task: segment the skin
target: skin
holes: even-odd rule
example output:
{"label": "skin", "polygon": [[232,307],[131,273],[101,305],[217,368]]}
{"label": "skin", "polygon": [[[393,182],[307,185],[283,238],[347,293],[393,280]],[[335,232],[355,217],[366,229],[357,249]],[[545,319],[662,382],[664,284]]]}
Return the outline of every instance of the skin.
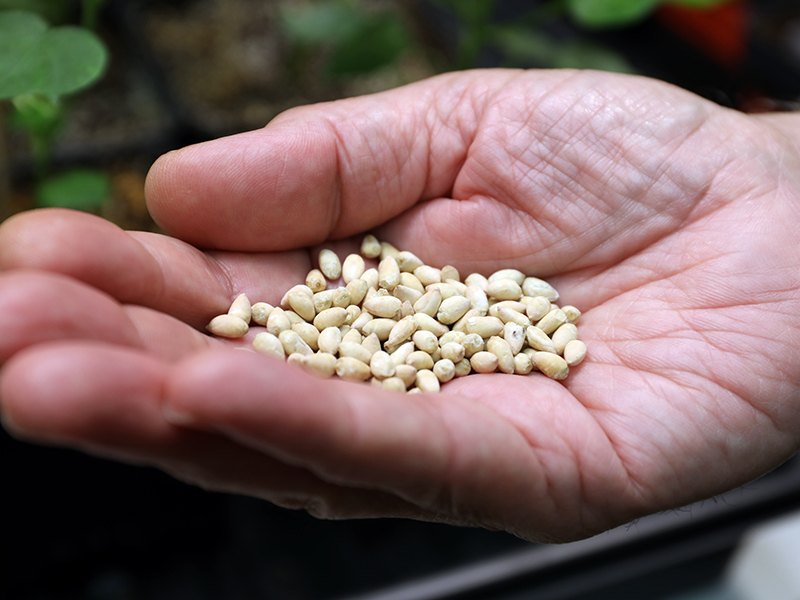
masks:
{"label": "skin", "polygon": [[[655,80],[594,72],[496,71],[452,73],[385,93],[289,110],[263,129],[175,151],[157,160],[147,180],[147,197],[153,217],[172,237],[122,231],[95,216],[49,209],[15,216],[0,226],[0,399],[4,426],[18,437],[156,466],[202,487],[252,495],[324,518],[398,516],[499,529],[536,542],[580,539],[647,514],[680,506],[730,490],[776,467],[797,451],[800,437],[800,174],[796,115],[742,115]],[[319,248],[353,249],[367,230],[434,265],[453,264],[464,274],[514,267],[552,282],[566,302],[584,311],[578,325],[590,355],[563,383],[542,376],[474,375],[450,382],[439,395],[408,396],[338,380],[319,380],[277,360],[230,348],[250,345],[255,329],[238,343],[212,339],[201,332],[211,316],[224,312],[238,292],[275,304],[289,287],[303,280]]]}

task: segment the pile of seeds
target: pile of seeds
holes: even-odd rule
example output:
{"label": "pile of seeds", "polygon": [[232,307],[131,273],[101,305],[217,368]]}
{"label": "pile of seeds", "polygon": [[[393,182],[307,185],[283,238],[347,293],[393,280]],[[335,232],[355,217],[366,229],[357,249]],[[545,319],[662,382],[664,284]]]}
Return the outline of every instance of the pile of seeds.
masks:
{"label": "pile of seeds", "polygon": [[[251,304],[245,293],[237,296],[227,314],[214,317],[206,328],[213,334],[227,338],[244,337],[252,322],[267,328],[256,335],[252,346],[257,352],[287,360],[318,376],[371,382],[384,388],[406,392],[434,392],[451,379],[475,373],[500,372],[525,375],[536,369],[552,379],[566,379],[570,367],[579,364],[586,355],[586,345],[579,339],[576,323],[581,313],[575,306],[557,306],[558,294],[549,283],[514,269],[502,269],[487,278],[475,272],[462,280],[454,266],[436,268],[424,264],[417,256],[367,234],[358,254],[350,254],[342,263],[334,251],[325,249],[319,253],[319,268],[309,272],[304,285],[296,285],[285,293],[278,307],[262,302]],[[377,268],[366,268],[365,258],[380,260]]]}

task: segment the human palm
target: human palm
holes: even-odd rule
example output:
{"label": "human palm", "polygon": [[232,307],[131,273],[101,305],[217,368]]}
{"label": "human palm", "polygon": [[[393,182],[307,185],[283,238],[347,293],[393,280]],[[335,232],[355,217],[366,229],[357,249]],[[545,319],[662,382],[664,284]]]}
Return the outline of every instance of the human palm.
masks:
{"label": "human palm", "polygon": [[[675,507],[731,489],[778,465],[796,451],[800,437],[800,249],[795,239],[800,221],[800,168],[789,117],[749,117],[717,106],[652,80],[587,72],[478,71],[447,75],[382,94],[288,111],[263,130],[198,145],[160,159],[148,180],[148,201],[154,217],[174,237],[122,232],[103,220],[62,210],[21,214],[0,227],[0,356],[5,362],[0,387],[4,421],[17,435],[153,465],[205,487],[250,494],[323,517],[401,516],[502,529],[535,541],[581,538],[651,512]],[[448,382],[440,395],[406,396],[351,382],[320,379],[254,353],[228,351],[238,343],[207,338],[201,328],[242,290],[254,300],[276,301],[312,267],[313,249],[324,243],[346,252],[368,230],[432,264],[485,273],[511,266],[548,280],[583,313],[579,325],[590,356],[561,383],[541,376],[473,375]]]}

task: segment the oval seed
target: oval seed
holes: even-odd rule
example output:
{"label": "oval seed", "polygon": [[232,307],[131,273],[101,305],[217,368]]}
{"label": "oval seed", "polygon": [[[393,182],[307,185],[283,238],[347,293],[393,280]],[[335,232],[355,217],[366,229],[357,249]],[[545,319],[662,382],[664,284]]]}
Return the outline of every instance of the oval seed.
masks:
{"label": "oval seed", "polygon": [[332,307],[319,312],[314,319],[313,323],[316,328],[321,331],[328,327],[338,327],[344,324],[348,315],[344,307]]}
{"label": "oval seed", "polygon": [[455,377],[455,364],[451,359],[442,358],[434,364],[433,369],[432,369],[437,378],[440,383],[445,383],[451,380]]}
{"label": "oval seed", "polygon": [[531,326],[525,329],[526,338],[530,347],[537,351],[541,351],[555,353],[556,349],[551,339],[539,328],[535,326]]}
{"label": "oval seed", "polygon": [[559,327],[551,336],[551,337],[556,353],[563,355],[565,347],[569,342],[578,338],[578,331],[576,326],[571,323],[566,323]]}
{"label": "oval seed", "polygon": [[316,313],[320,314],[319,313],[332,307],[332,300],[333,294],[332,290],[323,290],[323,291],[315,293],[313,297],[313,301]]}
{"label": "oval seed", "polygon": [[436,289],[433,289],[428,291],[424,294],[414,303],[413,307],[416,313],[423,313],[431,317],[435,317],[442,302],[442,295],[440,290]]}
{"label": "oval seed", "polygon": [[469,359],[465,358],[455,364],[455,377],[461,377],[469,375],[472,371],[472,367]]}
{"label": "oval seed", "polygon": [[284,348],[287,355],[298,353],[307,356],[314,353],[313,352],[307,343],[302,339],[298,333],[288,328],[287,330],[281,331],[278,337]]}
{"label": "oval seed", "polygon": [[273,335],[278,336],[283,331],[291,328],[291,323],[284,310],[280,307],[276,307],[271,311],[267,321],[267,331]]}
{"label": "oval seed", "polygon": [[318,260],[321,271],[328,280],[337,280],[341,275],[341,263],[339,257],[335,252],[329,249],[324,249],[320,251]]}
{"label": "oval seed", "polygon": [[361,309],[359,306],[351,304],[345,308],[347,315],[344,325],[352,325],[361,314]]}
{"label": "oval seed", "polygon": [[453,324],[466,314],[471,307],[470,300],[463,296],[453,296],[442,301],[436,316],[440,322],[444,324]]}
{"label": "oval seed", "polygon": [[430,354],[421,350],[417,350],[410,353],[405,362],[405,363],[415,367],[417,370],[426,369],[431,369],[435,363]]}
{"label": "oval seed", "polygon": [[392,329],[397,322],[392,319],[384,318],[374,318],[363,327],[362,331],[365,335],[376,334],[380,341],[384,342],[387,340]]}
{"label": "oval seed", "polygon": [[376,268],[368,268],[362,275],[360,279],[364,280],[367,284],[367,288],[378,288],[379,276],[378,272]]}
{"label": "oval seed", "polygon": [[451,265],[445,265],[441,270],[440,274],[442,281],[446,281],[451,280],[460,282],[461,280],[459,271],[455,267]]}
{"label": "oval seed", "polygon": [[539,321],[535,325],[546,334],[549,335],[552,333],[562,325],[567,322],[567,317],[563,310],[559,308],[552,310]]}
{"label": "oval seed", "polygon": [[504,279],[509,279],[521,286],[526,278],[525,274],[516,269],[510,268],[498,270],[488,277],[489,283]]}
{"label": "oval seed", "polygon": [[370,354],[371,357],[377,352],[381,350],[381,343],[377,335],[373,333],[365,337],[361,343],[362,347],[366,349]]}
{"label": "oval seed", "polygon": [[318,347],[320,351],[334,355],[338,353],[338,347],[342,340],[342,334],[338,327],[327,327],[320,332],[317,341]]}
{"label": "oval seed", "polygon": [[475,283],[468,285],[466,289],[465,295],[470,301],[472,308],[481,311],[482,315],[488,314],[489,306],[489,302],[485,291]]}
{"label": "oval seed", "polygon": [[402,300],[393,296],[376,296],[363,302],[362,309],[376,317],[391,318],[395,316],[400,310],[402,306]]}
{"label": "oval seed", "polygon": [[318,269],[312,269],[307,275],[305,281],[306,286],[315,293],[326,290],[327,284],[324,274]]}
{"label": "oval seed", "polygon": [[415,269],[422,266],[423,262],[414,254],[408,251],[401,251],[394,257],[401,272],[406,272],[413,273]]}
{"label": "oval seed", "polygon": [[284,360],[286,355],[283,345],[277,337],[268,332],[260,332],[255,337],[253,343],[253,347],[255,351],[261,354],[274,357],[279,359]]}
{"label": "oval seed", "polygon": [[506,278],[501,279],[491,280],[488,282],[486,293],[488,297],[498,300],[518,300],[522,295],[522,290],[520,286],[516,281]]}
{"label": "oval seed", "polygon": [[373,376],[382,380],[394,376],[395,371],[395,367],[391,357],[386,351],[379,351],[373,354],[369,362],[370,370]]}
{"label": "oval seed", "polygon": [[400,252],[395,246],[388,242],[380,242],[381,248],[380,259],[381,261],[388,257],[394,257]]}
{"label": "oval seed", "polygon": [[475,333],[468,333],[461,342],[465,350],[465,358],[469,359],[476,353],[485,349],[485,341],[481,336]]}
{"label": "oval seed", "polygon": [[264,302],[257,302],[251,306],[251,317],[252,321],[261,326],[266,326],[267,320],[274,306]]}
{"label": "oval seed", "polygon": [[343,326],[338,328],[342,334],[342,338],[340,343],[351,343],[359,345],[362,345],[364,338],[361,333],[357,330],[352,328],[345,331],[345,326]]}
{"label": "oval seed", "polygon": [[332,290],[332,307],[336,307],[347,308],[351,303],[351,299],[350,294],[346,287],[340,287]]}
{"label": "oval seed", "polygon": [[367,258],[375,258],[381,255],[381,244],[373,234],[367,234],[363,239],[360,248],[360,253]]}
{"label": "oval seed", "polygon": [[303,322],[304,323],[297,323],[293,324],[291,329],[297,333],[313,351],[317,351],[319,349],[318,344],[318,340],[320,333],[312,324]]}
{"label": "oval seed", "polygon": [[379,286],[390,291],[394,289],[399,284],[400,278],[400,271],[397,262],[393,256],[388,256],[379,262],[378,271],[379,277],[378,282]]}
{"label": "oval seed", "polygon": [[473,333],[480,335],[482,338],[487,339],[495,335],[500,335],[503,330],[504,324],[499,318],[490,316],[484,316],[482,317],[471,317],[466,323],[466,331],[468,334]]}
{"label": "oval seed", "polygon": [[531,359],[536,368],[548,377],[557,380],[562,380],[566,378],[569,372],[569,367],[565,359],[558,355],[548,352],[535,352],[531,355]]}
{"label": "oval seed", "polygon": [[424,313],[417,313],[412,316],[415,322],[418,330],[423,329],[431,332],[438,338],[445,334],[449,329],[444,325],[435,319]]}
{"label": "oval seed", "polygon": [[288,356],[286,360],[287,364],[303,368],[305,362],[306,356],[300,353],[293,353]]}
{"label": "oval seed", "polygon": [[424,287],[434,283],[441,283],[441,271],[431,266],[423,265],[414,270],[414,274]]}
{"label": "oval seed", "polygon": [[341,378],[354,381],[365,381],[371,377],[371,372],[369,366],[365,363],[355,358],[349,357],[341,357],[337,359],[335,366],[335,373]]}
{"label": "oval seed", "polygon": [[381,384],[384,389],[405,393],[407,388],[407,387],[404,381],[399,377],[394,376],[382,380]]}
{"label": "oval seed", "polygon": [[251,304],[246,294],[242,293],[235,298],[230,307],[227,314],[238,317],[243,320],[246,324],[250,324],[252,311],[251,308]]}
{"label": "oval seed", "polygon": [[587,350],[585,343],[583,341],[575,339],[568,342],[564,350],[564,358],[568,366],[575,366],[581,363],[585,358]]}
{"label": "oval seed", "polygon": [[440,351],[442,359],[446,359],[456,363],[463,359],[465,356],[465,348],[461,343],[455,342],[448,342],[441,346]]}
{"label": "oval seed", "polygon": [[533,365],[531,359],[528,355],[520,352],[514,356],[514,374],[526,375],[532,371]]}
{"label": "oval seed", "polygon": [[525,295],[534,297],[537,296],[544,296],[549,302],[554,302],[558,300],[559,296],[558,292],[548,283],[541,279],[533,277],[526,277],[522,283],[522,288]]}
{"label": "oval seed", "polygon": [[366,281],[360,278],[351,281],[346,285],[346,289],[350,297],[350,305],[360,305],[368,289],[369,289]]}
{"label": "oval seed", "polygon": [[412,335],[412,340],[418,349],[430,354],[438,348],[438,339],[432,332],[425,330],[418,330]]}
{"label": "oval seed", "polygon": [[527,327],[533,324],[525,314],[504,306],[502,306],[497,309],[497,317],[501,319],[505,324],[512,322],[523,327]]}
{"label": "oval seed", "polygon": [[509,345],[514,356],[520,352],[526,340],[526,329],[522,326],[513,322],[507,322],[504,327],[503,338]]}
{"label": "oval seed", "polygon": [[488,285],[488,281],[486,277],[478,273],[472,273],[463,281],[467,286],[471,285],[475,285],[481,289],[485,292]]}
{"label": "oval seed", "polygon": [[425,288],[416,276],[411,273],[405,272],[401,272],[400,279],[400,285],[407,287],[419,292],[421,294],[425,294]]}
{"label": "oval seed", "polygon": [[313,300],[313,296],[310,296],[301,291],[294,291],[289,294],[287,300],[288,304],[294,312],[307,321],[312,321],[316,314],[316,312]]}
{"label": "oval seed", "polygon": [[417,327],[412,316],[408,316],[401,319],[392,329],[387,340],[387,346],[396,347],[405,342],[413,335]]}
{"label": "oval seed", "polygon": [[365,262],[361,255],[357,254],[349,254],[342,264],[341,276],[345,284],[347,284],[354,280],[359,279],[365,270]]}
{"label": "oval seed", "polygon": [[395,376],[401,379],[408,388],[415,384],[417,370],[414,366],[403,363],[395,366]]}
{"label": "oval seed", "polygon": [[493,336],[486,342],[486,350],[498,357],[498,369],[504,373],[513,374],[514,370],[514,356],[508,343],[502,338],[498,336]]}
{"label": "oval seed", "polygon": [[578,320],[582,313],[575,307],[571,305],[561,306],[561,310],[566,314],[567,318],[570,323],[574,323]]}
{"label": "oval seed", "polygon": [[324,378],[331,377],[335,372],[336,364],[338,359],[334,355],[323,352],[319,352],[305,357],[301,365],[304,369],[314,375]]}
{"label": "oval seed", "polygon": [[421,298],[423,294],[416,290],[412,288],[405,286],[401,284],[398,284],[393,291],[393,295],[398,298],[405,302],[406,301],[410,302],[412,305],[416,302]]}
{"label": "oval seed", "polygon": [[422,392],[435,393],[440,391],[440,385],[439,380],[432,370],[427,369],[423,369],[417,371],[416,378],[416,385]]}
{"label": "oval seed", "polygon": [[473,370],[477,373],[490,373],[496,371],[498,366],[498,357],[493,353],[486,351],[481,351],[474,354],[470,359],[470,364]]}
{"label": "oval seed", "polygon": [[526,315],[530,318],[532,322],[537,322],[542,319],[545,315],[549,313],[551,309],[551,305],[549,300],[543,296],[537,296],[531,298],[526,307]]}
{"label": "oval seed", "polygon": [[355,329],[363,333],[363,329],[366,324],[375,318],[367,312],[362,310],[361,314],[359,315],[351,325],[353,329]]}
{"label": "oval seed", "polygon": [[405,364],[406,360],[411,353],[416,350],[415,344],[412,342],[406,342],[390,354],[395,365]]}

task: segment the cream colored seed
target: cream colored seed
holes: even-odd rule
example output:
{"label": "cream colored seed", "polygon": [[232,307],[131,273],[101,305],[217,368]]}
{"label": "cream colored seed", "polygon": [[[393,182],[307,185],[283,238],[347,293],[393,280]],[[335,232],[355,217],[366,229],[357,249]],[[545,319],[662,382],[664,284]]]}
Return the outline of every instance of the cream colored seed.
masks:
{"label": "cream colored seed", "polygon": [[382,380],[394,376],[395,371],[395,367],[391,357],[386,351],[379,351],[373,354],[369,362],[371,372],[373,376]]}
{"label": "cream colored seed", "polygon": [[302,323],[306,322],[304,319],[291,309],[284,310],[284,314],[289,321],[290,327],[297,323]]}
{"label": "cream colored seed", "polygon": [[314,319],[313,323],[316,328],[321,331],[328,327],[338,327],[344,324],[348,316],[345,308],[339,307],[332,307],[319,312]]}
{"label": "cream colored seed", "polygon": [[323,352],[319,352],[314,354],[306,356],[301,366],[307,371],[316,376],[324,378],[330,377],[335,373],[336,365],[338,359],[334,355]]}
{"label": "cream colored seed", "polygon": [[350,343],[358,345],[362,345],[365,338],[358,330],[352,328],[347,331],[342,331],[344,326],[339,328],[342,336],[341,343]]}
{"label": "cream colored seed", "polygon": [[442,359],[446,359],[456,363],[463,359],[465,356],[465,348],[461,343],[455,342],[448,342],[441,346],[440,351]]}
{"label": "cream colored seed", "polygon": [[266,327],[268,332],[276,336],[278,336],[282,331],[291,329],[291,323],[284,310],[279,307],[275,307],[271,312],[268,318]]}
{"label": "cream colored seed", "polygon": [[567,318],[564,312],[559,308],[552,310],[539,321],[535,325],[546,334],[549,335],[552,333],[562,325],[567,322]]}
{"label": "cream colored seed", "polygon": [[323,352],[335,355],[338,351],[338,347],[342,340],[342,334],[338,327],[327,327],[320,332],[317,342],[319,350]]}
{"label": "cream colored seed", "polygon": [[503,330],[504,324],[498,317],[485,316],[483,317],[473,317],[468,320],[466,324],[466,332],[480,335],[482,338],[487,339],[492,336],[501,334]]}
{"label": "cream colored seed", "polygon": [[470,301],[472,308],[480,311],[483,315],[487,314],[489,307],[489,302],[485,291],[475,283],[471,283],[466,287],[465,295]]}
{"label": "cream colored seed", "polygon": [[400,317],[403,318],[411,316],[413,317],[414,311],[411,302],[405,300],[401,306]]}
{"label": "cream colored seed", "polygon": [[322,272],[318,269],[312,269],[307,275],[305,280],[306,286],[310,288],[315,293],[325,290],[327,286],[327,282]]}
{"label": "cream colored seed", "polygon": [[446,281],[450,280],[458,282],[462,281],[461,280],[460,273],[454,266],[450,265],[446,265],[441,269],[440,276],[442,281]]}
{"label": "cream colored seed", "polygon": [[475,333],[470,333],[466,335],[461,343],[464,347],[465,351],[465,358],[468,359],[476,353],[485,349],[485,341],[481,336]]}
{"label": "cream colored seed", "polygon": [[471,303],[465,296],[453,296],[442,301],[437,314],[437,319],[444,324],[453,324],[466,314],[469,309],[470,311]]}
{"label": "cream colored seed", "polygon": [[293,353],[288,356],[286,360],[289,365],[298,366],[296,367],[304,368],[306,356],[300,353]]}
{"label": "cream colored seed", "polygon": [[500,280],[509,279],[521,286],[525,279],[525,274],[516,269],[508,268],[510,269],[502,269],[493,273],[493,274],[489,276],[488,281],[490,283]]}
{"label": "cream colored seed", "polygon": [[352,324],[352,328],[357,330],[363,333],[363,329],[366,324],[375,318],[367,312],[362,310],[361,314],[356,319]]}
{"label": "cream colored seed", "polygon": [[443,300],[450,298],[454,296],[464,296],[460,292],[458,287],[454,285],[447,283],[434,283],[426,286],[426,292],[434,289],[438,289],[442,296]]}
{"label": "cream colored seed", "polygon": [[302,339],[298,333],[288,328],[287,330],[281,331],[278,337],[283,346],[286,353],[288,355],[295,353],[299,353],[307,356],[314,353],[306,342]]}
{"label": "cream colored seed", "polygon": [[324,249],[320,251],[318,262],[319,262],[320,270],[328,280],[337,280],[341,275],[341,263],[339,258],[336,253],[329,249]]}
{"label": "cream colored seed", "polygon": [[514,280],[505,278],[505,279],[490,280],[487,287],[486,293],[488,297],[498,300],[512,300],[517,301],[522,295],[522,290],[519,284]]}
{"label": "cream colored seed", "polygon": [[394,376],[385,379],[381,382],[382,388],[402,393],[406,392],[407,387],[404,381],[399,377]]}
{"label": "cream colored seed", "polygon": [[361,343],[362,347],[366,349],[370,354],[370,356],[377,352],[381,350],[381,343],[377,335],[373,333],[365,337]]}
{"label": "cream colored seed", "polygon": [[424,313],[417,312],[413,317],[418,329],[426,330],[431,332],[438,338],[445,334],[449,330],[447,326],[444,325],[432,317]]}
{"label": "cream colored seed", "polygon": [[333,295],[332,290],[326,290],[315,293],[313,297],[313,301],[316,313],[320,314],[319,313],[332,307],[332,299]]}
{"label": "cream colored seed", "polygon": [[581,312],[575,307],[571,305],[561,306],[561,310],[565,313],[569,322],[573,323],[577,322],[581,315]]}
{"label": "cream colored seed", "polygon": [[537,351],[556,353],[556,349],[550,337],[546,334],[538,326],[529,326],[525,331],[527,341],[530,347]]}
{"label": "cream colored seed", "polygon": [[360,279],[364,280],[367,284],[367,288],[378,288],[379,276],[377,268],[368,268],[362,275]]}
{"label": "cream colored seed", "polygon": [[455,364],[455,377],[461,377],[469,375],[472,371],[472,367],[469,359],[465,358]]}
{"label": "cream colored seed", "polygon": [[417,327],[412,315],[401,319],[392,329],[387,340],[387,346],[396,347],[405,342],[415,333]]}
{"label": "cream colored seed", "polygon": [[351,305],[351,299],[350,294],[346,287],[342,287],[340,286],[332,291],[332,306],[335,307],[346,308]]}
{"label": "cream colored seed", "polygon": [[470,359],[470,364],[473,370],[477,373],[490,373],[496,371],[498,367],[498,357],[493,353],[486,351],[481,351],[474,354]]}
{"label": "cream colored seed", "polygon": [[485,292],[488,285],[488,281],[486,277],[478,273],[471,273],[463,282],[468,285],[475,285],[481,289]]}
{"label": "cream colored seed", "polygon": [[373,234],[367,234],[363,239],[360,248],[360,253],[367,258],[377,258],[381,253],[381,244]]}
{"label": "cream colored seed", "polygon": [[340,357],[350,357],[359,360],[365,364],[369,364],[372,354],[359,343],[357,343],[342,341],[339,346],[338,353]]}
{"label": "cream colored seed", "polygon": [[380,242],[381,248],[380,259],[381,261],[388,257],[394,257],[400,252],[395,246],[388,242]]}
{"label": "cream colored seed", "polygon": [[502,301],[497,301],[489,306],[489,316],[499,317],[499,313],[500,309],[505,308],[513,310],[522,314],[526,312],[526,305],[520,302],[511,300],[506,300]]}
{"label": "cream colored seed", "polygon": [[390,291],[394,289],[399,284],[400,276],[400,271],[397,262],[393,256],[388,256],[380,261],[378,268],[379,279],[378,282],[379,286]]}
{"label": "cream colored seed", "polygon": [[444,280],[444,284],[455,290],[459,295],[466,296],[467,285],[457,280],[451,279]]}
{"label": "cream colored seed", "polygon": [[446,358],[442,358],[435,363],[432,370],[440,383],[445,383],[451,380],[455,377],[455,365],[453,361]]}
{"label": "cream colored seed", "polygon": [[578,329],[573,323],[566,323],[562,325],[550,336],[557,354],[563,355],[565,347],[569,342],[578,338]]}
{"label": "cream colored seed", "polygon": [[414,270],[414,274],[424,287],[434,283],[441,283],[441,271],[433,267],[426,265],[424,265]]}
{"label": "cream colored seed", "polygon": [[523,327],[527,327],[533,324],[531,321],[525,314],[504,306],[498,308],[496,316],[501,319],[504,323],[508,323],[512,322]]}
{"label": "cream colored seed", "polygon": [[452,342],[456,342],[460,344],[466,336],[465,332],[455,331],[447,331],[444,335],[439,337],[439,346],[441,347],[448,343]]}
{"label": "cream colored seed", "polygon": [[430,369],[434,366],[434,361],[429,353],[420,350],[416,350],[409,354],[405,362],[407,364],[414,366],[417,370],[426,369]]}
{"label": "cream colored seed", "polygon": [[376,296],[363,302],[362,309],[367,311],[375,317],[390,318],[394,317],[400,310],[402,306],[402,301],[398,298],[391,296]]}
{"label": "cream colored seed", "polygon": [[564,349],[564,358],[566,363],[570,366],[575,366],[581,363],[584,359],[586,355],[587,349],[584,342],[576,339],[576,340],[569,341]]}
{"label": "cream colored seed", "polygon": [[554,302],[558,300],[559,296],[558,292],[548,283],[541,279],[533,277],[526,277],[522,283],[522,288],[525,295],[530,296],[542,296],[551,302]]}
{"label": "cream colored seed", "polygon": [[284,294],[280,302],[280,306],[285,309],[289,309],[290,307],[289,299],[292,294],[300,293],[306,295],[310,298],[313,299],[314,292],[306,285],[302,284],[298,284],[293,286],[288,290]]}
{"label": "cream colored seed", "polygon": [[543,318],[551,309],[551,305],[548,299],[542,296],[534,296],[528,303],[526,309],[526,315],[530,318],[532,322],[537,322]]}
{"label": "cream colored seed", "polygon": [[317,351],[319,349],[318,340],[320,333],[318,329],[309,323],[296,323],[292,325],[292,330],[296,332],[313,351]]}
{"label": "cream colored seed", "polygon": [[365,363],[355,358],[349,357],[341,357],[337,359],[335,366],[335,373],[341,378],[354,381],[365,381],[371,377],[371,372],[369,366]]}
{"label": "cream colored seed", "polygon": [[418,394],[423,393],[421,392],[423,391],[416,387],[414,387],[412,388],[407,390],[407,394]]}
{"label": "cream colored seed", "polygon": [[526,340],[526,328],[514,322],[507,322],[504,327],[503,338],[509,345],[514,356],[520,352]]}
{"label": "cream colored seed", "polygon": [[227,313],[227,314],[238,317],[243,320],[246,324],[250,324],[252,312],[251,304],[246,294],[242,293],[237,296],[232,303]]}
{"label": "cream colored seed", "polygon": [[350,296],[350,301],[351,305],[360,305],[362,302],[369,287],[366,281],[360,278],[351,281],[345,286]]}
{"label": "cream colored seed", "polygon": [[361,315],[361,310],[360,306],[352,304],[345,308],[347,315],[344,325],[352,325],[357,319]]}
{"label": "cream colored seed", "polygon": [[432,332],[425,330],[418,330],[412,335],[412,340],[418,349],[430,354],[438,348],[438,339]]}
{"label": "cream colored seed", "polygon": [[415,255],[408,251],[401,251],[394,257],[397,263],[399,269],[403,272],[413,273],[416,268],[423,266],[423,262]]}
{"label": "cream colored seed", "polygon": [[412,288],[400,284],[395,287],[393,291],[393,295],[403,301],[409,301],[412,305],[416,302],[421,298],[423,294],[416,290]]}
{"label": "cream colored seed", "polygon": [[417,370],[414,366],[403,363],[395,365],[395,377],[399,377],[405,384],[407,389],[415,384]]}
{"label": "cream colored seed", "polygon": [[362,331],[365,335],[369,335],[375,333],[382,342],[386,341],[392,329],[397,322],[396,320],[385,318],[374,318],[363,327]]}
{"label": "cream colored seed", "polygon": [[520,352],[514,356],[514,373],[521,375],[526,375],[530,373],[533,369],[533,365],[530,357],[525,354]]}
{"label": "cream colored seed", "polygon": [[347,284],[354,280],[359,279],[365,270],[365,260],[358,254],[349,254],[342,264],[341,276],[345,284]]}
{"label": "cream colored seed", "polygon": [[442,302],[442,297],[441,292],[437,289],[433,289],[428,291],[415,302],[413,307],[416,313],[423,313],[431,317],[435,317]]}
{"label": "cream colored seed", "polygon": [[404,364],[409,355],[416,350],[416,345],[412,342],[406,342],[398,347],[397,349],[390,353],[392,359],[395,366],[402,364]]}
{"label": "cream colored seed", "polygon": [[251,320],[257,324],[262,326],[266,326],[269,315],[273,309],[273,306],[264,302],[257,302],[251,306]]}
{"label": "cream colored seed", "polygon": [[420,293],[420,294],[424,294],[426,290],[422,284],[413,273],[401,272],[400,279],[400,285],[410,288]]}
{"label": "cream colored seed", "polygon": [[504,373],[513,374],[514,370],[514,355],[508,343],[502,338],[498,336],[493,336],[486,342],[486,350],[498,357],[498,369]]}
{"label": "cream colored seed", "polygon": [[289,294],[287,299],[288,303],[292,310],[305,320],[310,322],[314,319],[316,312],[313,300],[313,296],[308,295],[300,291],[294,291]]}
{"label": "cream colored seed", "polygon": [[286,356],[283,345],[275,335],[267,332],[260,332],[255,337],[253,343],[253,347],[255,351],[261,354],[274,357],[279,359],[284,360]]}
{"label": "cream colored seed", "polygon": [[440,384],[439,380],[432,370],[427,369],[423,369],[417,371],[416,378],[416,387],[425,393],[435,393],[440,391]]}
{"label": "cream colored seed", "polygon": [[531,355],[531,359],[535,367],[549,378],[560,380],[565,379],[568,375],[569,371],[569,367],[564,358],[555,354],[547,352],[536,352]]}

